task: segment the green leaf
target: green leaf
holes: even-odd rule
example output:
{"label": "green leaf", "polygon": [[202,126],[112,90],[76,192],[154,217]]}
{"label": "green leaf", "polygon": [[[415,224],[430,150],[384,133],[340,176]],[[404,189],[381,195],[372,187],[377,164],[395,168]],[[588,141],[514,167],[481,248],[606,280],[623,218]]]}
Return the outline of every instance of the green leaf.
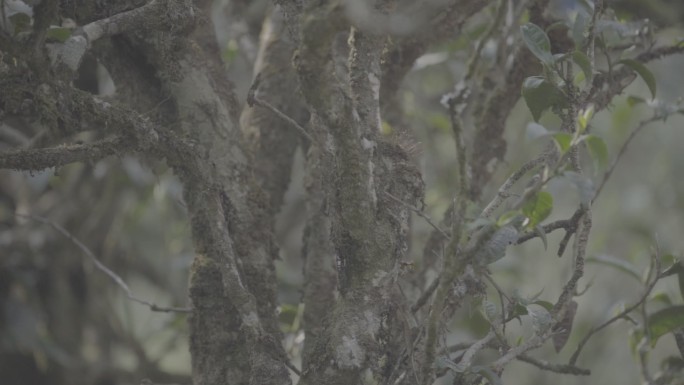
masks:
{"label": "green leaf", "polygon": [[627,98],[627,102],[630,107],[632,107],[639,104],[646,103],[646,100],[642,98],[637,96],[629,95]]}
{"label": "green leaf", "polygon": [[584,9],[586,13],[593,14],[595,7],[594,2],[591,0],[580,0],[579,3]]}
{"label": "green leaf", "polygon": [[558,54],[553,54],[554,63],[555,62],[560,62],[566,60],[569,56],[570,58],[570,53],[556,53]]}
{"label": "green leaf", "polygon": [[593,71],[591,62],[589,58],[581,51],[575,50],[572,55],[574,61],[580,68],[584,74],[587,83],[591,83],[593,76]]}
{"label": "green leaf", "polygon": [[555,306],[551,303],[547,301],[541,300],[537,300],[533,302],[533,303],[540,306],[544,308],[548,311],[550,312],[553,308]]}
{"label": "green leaf", "polygon": [[225,63],[228,64],[232,63],[238,55],[239,51],[239,45],[235,39],[228,40],[228,42],[222,52],[222,58]]}
{"label": "green leaf", "polygon": [[288,304],[283,304],[280,308],[279,318],[280,322],[288,326],[293,323],[297,315],[298,309],[298,305]]}
{"label": "green leaf", "polygon": [[577,302],[571,300],[568,304],[565,312],[563,317],[553,328],[554,333],[552,337],[553,344],[555,349],[557,353],[560,352],[567,342],[568,339],[572,330],[573,325],[575,316],[578,306]]}
{"label": "green leaf", "polygon": [[564,93],[558,87],[547,81],[544,77],[538,76],[533,76],[525,79],[522,89],[522,94],[528,107],[530,110],[535,121],[538,121],[544,111],[549,108],[555,106],[564,106],[568,103]]}
{"label": "green leaf", "polygon": [[60,27],[50,27],[46,33],[47,38],[53,40],[63,43],[71,36],[72,30],[68,28]]}
{"label": "green leaf", "polygon": [[560,153],[565,154],[570,148],[572,144],[573,139],[573,135],[568,133],[562,132],[551,134],[557,146]]}
{"label": "green leaf", "polygon": [[630,323],[634,325],[639,325],[639,321],[638,323],[629,313],[624,314],[626,306],[624,302],[620,302],[612,306],[612,310],[611,313],[615,316],[620,316],[619,318],[629,322]]}
{"label": "green leaf", "polygon": [[520,212],[516,210],[512,210],[514,211],[510,211],[506,212],[500,216],[496,222],[497,227],[502,227],[509,224],[517,218],[520,214]]}
{"label": "green leaf", "polygon": [[662,267],[663,266],[667,266],[666,269],[668,269],[674,267],[674,265],[679,263],[679,260],[673,254],[669,253],[666,254],[660,257]]}
{"label": "green leaf", "polygon": [[526,226],[529,228],[533,228],[536,226],[549,216],[553,208],[553,196],[548,192],[544,191],[540,191],[531,198],[522,208],[522,213],[530,220]]}
{"label": "green leaf", "polygon": [[548,26],[546,29],[547,34],[552,31],[557,30],[563,31],[568,29],[568,24],[564,21],[557,21]]}
{"label": "green leaf", "polygon": [[495,224],[493,220],[489,218],[485,218],[479,217],[473,221],[468,223],[466,227],[467,227],[468,230],[475,230],[482,227]]}
{"label": "green leaf", "polygon": [[651,314],[648,318],[648,328],[650,333],[651,343],[653,347],[660,337],[677,329],[684,327],[684,305],[680,305],[676,306],[671,306]]}
{"label": "green leaf", "polygon": [[[30,26],[31,22],[31,18],[28,14],[19,12],[8,17],[14,27],[14,35],[15,35],[28,30]],[[3,4],[4,7],[4,1]]]}
{"label": "green leaf", "polygon": [[623,59],[618,62],[618,64],[623,64],[627,66],[636,72],[644,81],[648,87],[651,93],[652,99],[655,99],[656,93],[656,81],[654,76],[650,70],[645,66],[641,63],[635,60],[631,59]]}
{"label": "green leaf", "polygon": [[664,292],[661,291],[650,296],[649,301],[652,302],[658,302],[669,306],[673,304],[673,303],[668,293]]}
{"label": "green leaf", "polygon": [[385,136],[388,136],[392,134],[394,130],[389,122],[383,120],[381,124],[381,134]]}
{"label": "green leaf", "polygon": [[684,264],[680,261],[675,260],[672,264],[661,273],[661,277],[665,277],[670,276],[676,274],[678,277],[678,282],[682,298],[684,298]]}
{"label": "green leaf", "polygon": [[684,300],[684,262],[677,259],[671,254],[667,254],[661,258],[663,265],[671,265],[662,272],[661,277],[665,277],[676,274],[678,278],[678,283],[681,295]]}
{"label": "green leaf", "polygon": [[588,14],[584,12],[579,12],[576,17],[572,30],[572,38],[574,42],[577,49],[581,49],[583,46],[586,40],[585,32],[587,29],[589,21],[590,20]]}
{"label": "green leaf", "polygon": [[636,354],[637,348],[641,342],[644,336],[644,334],[642,330],[638,329],[631,329],[629,333],[629,343],[632,354]]}
{"label": "green leaf", "polygon": [[551,46],[550,41],[543,29],[532,23],[526,23],[520,27],[523,38],[523,40],[532,53],[545,64],[549,64],[553,63],[553,58],[550,50]]}
{"label": "green leaf", "polygon": [[437,113],[433,113],[428,116],[426,120],[430,125],[435,127],[444,132],[451,133],[451,123],[449,119],[445,114]]}
{"label": "green leaf", "polygon": [[578,126],[578,132],[583,133],[585,132],[594,114],[594,108],[593,104],[578,112],[577,122]]}
{"label": "green leaf", "polygon": [[587,135],[584,141],[586,142],[588,151],[590,155],[594,161],[594,165],[596,170],[603,169],[606,167],[608,159],[608,152],[607,147],[603,139],[597,136],[593,135]]}
{"label": "green leaf", "polygon": [[601,264],[615,268],[625,273],[626,273],[640,282],[641,282],[641,274],[637,267],[632,264],[628,261],[618,258],[614,256],[604,254],[593,257],[588,258],[587,261],[589,263],[594,263]]}
{"label": "green leaf", "polygon": [[527,309],[523,304],[517,303],[514,308],[513,311],[512,315],[515,316],[526,315],[528,314]]}

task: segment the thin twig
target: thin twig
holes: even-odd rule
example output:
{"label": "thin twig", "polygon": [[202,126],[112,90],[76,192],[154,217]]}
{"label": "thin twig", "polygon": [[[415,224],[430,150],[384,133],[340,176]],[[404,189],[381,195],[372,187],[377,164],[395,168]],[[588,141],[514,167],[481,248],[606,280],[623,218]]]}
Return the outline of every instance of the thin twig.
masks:
{"label": "thin twig", "polygon": [[88,256],[97,268],[111,278],[125,293],[128,299],[149,307],[151,311],[162,312],[170,312],[189,313],[193,310],[191,308],[169,307],[163,307],[146,300],[136,297],[122,278],[102,263],[98,259],[90,249],[64,228],[58,224],[46,218],[30,214],[22,214],[16,213],[16,217],[28,218],[52,227],[73,243],[87,256]]}
{"label": "thin twig", "polygon": [[384,193],[389,197],[399,203],[405,206],[416,213],[419,216],[425,220],[428,224],[445,237],[446,240],[450,239],[449,235],[443,230],[436,225],[429,216],[425,214],[422,210],[418,209],[417,207],[406,202],[386,191]]}
{"label": "thin twig", "polygon": [[656,273],[654,279],[649,284],[644,292],[637,302],[622,311],[609,319],[597,327],[593,328],[580,342],[578,346],[569,361],[569,365],[575,365],[581,351],[590,338],[595,334],[616,321],[624,317],[642,304],[648,297],[656,284],[660,278],[660,262],[658,256],[654,256],[656,267]]}
{"label": "thin twig", "polygon": [[526,354],[522,354],[515,358],[520,361],[525,362],[543,370],[564,374],[577,375],[590,375],[591,371],[587,369],[580,368],[576,366],[572,365],[567,365],[550,363],[546,361],[536,359],[531,357]]}
{"label": "thin twig", "polygon": [[[578,208],[571,218],[557,221],[542,226],[542,231],[546,234],[558,229],[563,229],[567,232],[559,245],[558,256],[562,256],[569,240],[576,231],[580,220],[585,210],[581,208]],[[538,232],[528,232],[519,237],[516,244],[521,244],[529,240],[540,236]]]}
{"label": "thin twig", "polygon": [[636,136],[644,128],[649,124],[659,119],[655,116],[648,119],[641,121],[637,127],[632,131],[626,140],[621,147],[615,159],[609,169],[605,173],[603,178],[600,184],[596,190],[593,198],[592,199],[592,203],[596,200],[599,194],[600,194],[606,183],[612,175],[619,161],[626,151],[627,148],[631,142]]}
{"label": "thin twig", "polygon": [[502,204],[504,200],[510,196],[509,191],[511,187],[527,173],[536,167],[542,164],[547,160],[548,156],[546,152],[527,162],[514,173],[502,184],[494,198],[490,201],[482,212],[480,216],[484,218],[490,217],[497,208]]}
{"label": "thin twig", "polygon": [[305,137],[311,142],[317,144],[323,149],[322,143],[318,141],[303,127],[293,119],[268,102],[258,97],[256,93],[261,81],[261,72],[255,78],[255,79],[249,90],[247,98],[247,102],[250,107],[256,105],[267,109],[288,123],[295,128]]}
{"label": "thin twig", "polygon": [[422,295],[418,299],[415,303],[411,308],[411,313],[415,313],[426,304],[431,296],[437,288],[440,280],[441,274],[436,278],[434,279]]}
{"label": "thin twig", "polygon": [[[482,275],[492,284],[499,295],[500,303],[502,309],[505,309],[504,298],[510,303],[514,303],[505,293],[494,280],[489,274]],[[501,317],[502,325],[504,329],[504,335],[505,333],[506,319],[505,312],[501,311]]]}
{"label": "thin twig", "polygon": [[[641,341],[637,344],[637,351],[642,375],[644,382],[650,385],[654,384],[652,376],[648,367],[648,359],[650,351],[649,345],[651,344],[652,338],[647,310],[647,301],[643,301],[639,306],[641,315],[643,321],[642,328],[644,332],[644,336]],[[655,277],[652,282],[657,282],[658,278],[661,274],[659,260],[659,249],[657,239],[656,240],[656,250],[655,257],[652,257],[647,276],[646,282],[651,282],[651,278],[654,276],[653,272],[655,266]]]}
{"label": "thin twig", "polygon": [[506,364],[512,360],[518,357],[528,351],[537,348],[543,344],[552,334],[548,331],[544,336],[536,335],[531,338],[524,343],[511,349],[505,354],[498,359],[490,365],[494,371],[501,371]]}
{"label": "thin twig", "polygon": [[455,353],[456,352],[467,349],[477,342],[478,341],[469,341],[467,342],[462,342],[454,344],[444,348],[440,353],[443,354]]}
{"label": "thin twig", "polygon": [[459,365],[463,365],[466,367],[470,367],[475,356],[475,354],[487,346],[496,336],[495,330],[491,329],[486,336],[472,344],[463,354]]}
{"label": "thin twig", "polygon": [[574,270],[572,276],[564,286],[560,295],[552,310],[552,314],[556,320],[562,320],[568,304],[576,292],[577,283],[582,277],[584,273],[586,250],[592,225],[591,211],[587,209],[582,211],[581,217],[581,222],[578,226],[573,246],[574,258]]}
{"label": "thin twig", "polygon": [[285,360],[282,360],[285,365],[298,376],[301,377],[301,371],[291,363],[288,359],[283,359]]}

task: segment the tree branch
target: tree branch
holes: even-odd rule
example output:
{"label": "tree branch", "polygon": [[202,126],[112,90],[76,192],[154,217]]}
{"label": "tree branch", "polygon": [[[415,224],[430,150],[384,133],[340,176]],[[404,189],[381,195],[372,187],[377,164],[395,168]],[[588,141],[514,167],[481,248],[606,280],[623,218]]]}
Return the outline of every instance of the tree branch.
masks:
{"label": "tree branch", "polygon": [[637,135],[644,128],[649,124],[660,119],[656,116],[653,117],[648,119],[642,120],[639,124],[630,134],[621,147],[615,159],[609,169],[605,173],[597,189],[596,190],[592,199],[592,203],[595,201],[601,192],[605,185],[612,175],[615,169],[630,143]]}
{"label": "tree branch", "polygon": [[574,366],[582,349],[592,336],[616,321],[624,317],[644,303],[660,278],[660,261],[658,255],[653,255],[652,260],[656,267],[654,278],[649,282],[642,295],[634,304],[626,308],[622,311],[604,322],[587,333],[578,345],[575,351],[572,355],[569,361],[569,365]]}
{"label": "tree branch", "polygon": [[549,371],[563,374],[578,375],[582,375],[587,376],[591,374],[591,371],[586,369],[580,368],[573,365],[568,365],[556,364],[541,360],[536,359],[525,354],[521,354],[515,358],[520,361],[525,362],[545,371]]}
{"label": "tree branch", "polygon": [[122,278],[102,263],[88,247],[64,228],[58,224],[46,218],[40,216],[29,214],[15,214],[16,217],[26,218],[48,225],[52,227],[79,248],[94,264],[96,268],[105,274],[118,286],[123,290],[129,300],[149,307],[151,311],[162,312],[172,312],[189,313],[193,310],[191,308],[171,307],[163,307],[144,299],[135,296],[129,287]]}
{"label": "tree branch", "polygon": [[18,150],[0,153],[0,168],[28,171],[39,171],[48,168],[61,166],[76,162],[91,162],[99,160],[112,155],[119,155],[123,153],[137,151],[141,150],[131,138],[122,137],[109,138],[89,144],[78,144],[58,147],[46,148]]}
{"label": "tree branch", "polygon": [[247,98],[247,102],[250,107],[256,105],[267,109],[296,129],[307,139],[311,142],[323,148],[322,143],[314,138],[306,129],[293,119],[268,102],[260,98],[256,95],[261,81],[261,73],[258,73],[253,82],[249,90]]}

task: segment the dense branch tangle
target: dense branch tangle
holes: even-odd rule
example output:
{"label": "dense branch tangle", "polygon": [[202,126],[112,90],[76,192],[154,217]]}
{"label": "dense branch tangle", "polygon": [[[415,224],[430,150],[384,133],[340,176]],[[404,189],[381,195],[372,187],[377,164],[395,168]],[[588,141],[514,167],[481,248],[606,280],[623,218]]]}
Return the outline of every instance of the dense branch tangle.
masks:
{"label": "dense branch tangle", "polygon": [[[43,50],[11,51],[16,66],[0,68],[0,85],[12,84],[0,97],[3,114],[38,116],[56,142],[95,126],[103,137],[91,143],[13,150],[0,153],[0,167],[33,171],[78,162],[94,162],[108,156],[135,152],[166,161],[182,182],[196,250],[190,282],[192,308],[190,344],[195,383],[290,384],[289,369],[300,376],[300,384],[415,383],[430,384],[443,372],[435,369],[445,359],[460,376],[477,375],[472,365],[479,350],[497,348],[501,356],[482,367],[498,376],[514,358],[555,372],[585,375],[589,371],[574,366],[576,357],[566,366],[536,360],[527,354],[560,332],[555,327],[565,318],[584,269],[584,258],[591,226],[591,207],[581,205],[571,218],[543,225],[537,232],[521,235],[519,243],[561,228],[566,232],[559,255],[574,235],[572,273],[550,313],[552,323],[515,348],[506,341],[505,323],[512,320],[513,300],[501,293],[509,301],[485,337],[467,346],[456,363],[439,346],[457,309],[468,299],[484,297],[487,263],[476,260],[494,239],[497,226],[469,227],[468,203],[486,203],[484,192],[493,174],[492,162],[505,158],[504,123],[519,97],[522,80],[538,69],[533,55],[518,40],[504,44],[508,31],[516,29],[518,20],[506,21],[507,12],[518,16],[526,10],[533,22],[547,27],[546,0],[530,1],[513,10],[505,0],[488,7],[481,1],[425,2],[413,29],[397,31],[394,21],[406,11],[392,1],[361,2],[355,1],[282,1],[282,9],[273,10],[261,39],[255,77],[239,127],[237,100],[223,70],[209,17],[210,1],[152,1],[133,9],[98,9],[102,18],[86,23],[61,44],[51,45],[46,58]],[[463,80],[447,101],[457,155],[453,204],[442,225],[434,225],[442,265],[425,263],[425,270],[436,269],[440,274],[430,285],[423,285],[424,274],[412,281],[422,295],[406,295],[398,286],[406,264],[412,211],[420,212],[424,189],[422,178],[400,135],[382,135],[384,120],[400,127],[405,120],[395,94],[416,58],[427,51],[431,43],[451,39],[472,16],[484,11],[496,15],[477,44]],[[305,238],[304,295],[306,344],[301,372],[293,367],[282,346],[276,308],[273,224],[289,181],[287,177],[272,184],[271,177],[289,173],[296,146],[306,149],[308,223]],[[510,175],[479,215],[480,219],[496,218],[502,207],[518,210],[566,166],[579,174],[578,143],[560,158],[552,146]],[[126,76],[142,79],[154,74],[142,93],[123,86],[117,95],[105,100],[69,86],[88,51],[102,50],[119,59],[111,69],[112,78],[126,86]],[[571,71],[564,74],[571,106],[561,113],[565,130],[574,130],[578,112],[593,102],[600,111],[630,82],[633,73],[626,67],[596,79],[590,92],[582,93],[572,86]],[[498,62],[512,62],[508,68],[484,65],[480,57],[488,41],[499,41]],[[531,173],[536,173],[522,195],[512,204],[513,188]],[[48,24],[35,23],[32,43],[42,45]],[[644,62],[680,50],[653,50],[636,58]],[[151,118],[143,106],[157,106],[165,112]],[[97,42],[115,37],[117,44],[98,48]],[[268,159],[269,151],[279,151],[280,160]],[[370,18],[354,19],[360,8]],[[28,95],[33,103],[28,108],[20,102]],[[594,21],[602,14],[600,3],[594,12]],[[3,34],[0,49],[11,43]],[[334,271],[328,258],[336,257]]]}

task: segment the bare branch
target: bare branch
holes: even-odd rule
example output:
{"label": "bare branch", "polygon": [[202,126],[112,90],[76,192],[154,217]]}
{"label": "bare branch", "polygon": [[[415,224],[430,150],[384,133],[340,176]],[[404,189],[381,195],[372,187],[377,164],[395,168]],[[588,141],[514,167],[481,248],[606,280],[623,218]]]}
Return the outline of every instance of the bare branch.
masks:
{"label": "bare branch", "polygon": [[615,159],[609,169],[605,172],[604,176],[595,192],[594,196],[592,199],[592,203],[596,200],[599,195],[607,182],[612,175],[619,161],[626,151],[627,148],[631,142],[641,130],[651,123],[657,121],[659,118],[655,116],[648,119],[642,120],[639,124],[630,134],[619,150],[617,155]]}
{"label": "bare branch", "polygon": [[[577,222],[581,216],[581,210],[578,208],[571,218],[562,220],[558,220],[547,224],[542,226],[542,230],[547,234],[551,232],[559,229],[563,229],[567,232],[574,233],[573,227],[575,229]],[[539,237],[539,234],[535,232],[529,232],[524,234],[519,237],[516,243],[521,244],[537,237]]]}
{"label": "bare branch", "polygon": [[256,95],[261,79],[261,72],[255,78],[249,90],[247,98],[247,102],[250,107],[256,105],[267,109],[282,119],[295,128],[306,138],[311,142],[316,144],[322,148],[324,147],[321,142],[317,140],[303,127],[293,119],[268,102],[260,98]]}
{"label": "bare branch", "polygon": [[632,305],[626,308],[600,325],[594,328],[589,332],[585,336],[579,343],[577,348],[570,358],[569,363],[570,365],[574,366],[582,349],[592,336],[616,321],[624,317],[644,303],[660,278],[660,261],[658,255],[653,255],[652,258],[656,267],[654,276],[652,280],[650,280],[641,297]]}
{"label": "bare branch", "polygon": [[86,256],[90,258],[98,270],[102,271],[124,291],[128,299],[148,307],[153,311],[160,312],[171,312],[188,313],[192,312],[192,308],[168,307],[159,306],[154,303],[135,296],[129,287],[121,277],[115,273],[101,262],[88,247],[64,228],[58,224],[46,218],[40,216],[29,214],[15,214],[17,217],[28,218],[52,227],[79,248]]}
{"label": "bare branch", "polygon": [[412,313],[415,313],[426,304],[431,296],[437,288],[439,284],[440,280],[441,274],[432,281],[428,287],[418,299],[415,303],[411,308]]}
{"label": "bare branch", "polygon": [[[613,72],[608,76],[604,75],[595,77],[590,91],[587,100],[591,99],[596,107],[596,111],[600,111],[608,106],[615,96],[620,94],[636,77],[635,71],[624,65],[623,67]],[[642,63],[646,63],[655,60],[668,56],[684,53],[684,45],[677,44],[670,46],[658,47],[638,55],[633,59]],[[608,83],[608,87],[604,89],[605,83]]]}
{"label": "bare branch", "polygon": [[509,350],[509,351],[490,365],[496,372],[500,372],[508,362],[531,350],[540,347],[551,335],[550,331],[542,335],[536,335],[531,338],[524,343]]}
{"label": "bare branch", "polygon": [[472,344],[463,354],[460,364],[468,367],[471,365],[476,353],[486,347],[496,336],[495,330],[490,330],[486,336]]}
{"label": "bare branch", "polygon": [[89,144],[80,144],[48,148],[18,150],[8,152],[0,153],[0,168],[30,171],[39,171],[47,168],[56,167],[76,162],[86,162],[99,160],[111,155],[118,155],[122,153],[139,150],[132,139],[123,137],[116,137],[111,139],[106,139]]}
{"label": "bare branch", "polygon": [[573,365],[568,365],[556,364],[552,363],[542,360],[536,359],[531,357],[526,354],[522,354],[515,358],[520,361],[525,362],[543,370],[564,374],[577,375],[584,375],[586,376],[591,374],[591,371],[586,369],[580,368]]}
{"label": "bare branch", "polygon": [[419,216],[425,220],[430,226],[444,236],[445,239],[450,239],[450,236],[442,229],[437,225],[434,222],[430,217],[421,210],[415,206],[408,203],[396,197],[389,192],[385,191],[384,193],[389,197],[399,203],[405,206],[414,212]]}
{"label": "bare branch", "polygon": [[577,283],[584,273],[584,267],[587,244],[592,225],[591,210],[581,210],[581,224],[576,234],[574,245],[574,270],[572,276],[565,285],[552,311],[553,315],[557,321],[562,320],[568,304],[572,298],[576,291]]}
{"label": "bare branch", "polygon": [[[548,158],[546,152],[527,162],[509,177],[500,187],[495,197],[490,201],[482,212],[480,216],[484,218],[490,217],[493,213],[504,201],[504,200],[510,196],[509,191],[515,183],[521,179],[526,174],[533,169],[545,163]],[[519,239],[518,243],[522,243]]]}

